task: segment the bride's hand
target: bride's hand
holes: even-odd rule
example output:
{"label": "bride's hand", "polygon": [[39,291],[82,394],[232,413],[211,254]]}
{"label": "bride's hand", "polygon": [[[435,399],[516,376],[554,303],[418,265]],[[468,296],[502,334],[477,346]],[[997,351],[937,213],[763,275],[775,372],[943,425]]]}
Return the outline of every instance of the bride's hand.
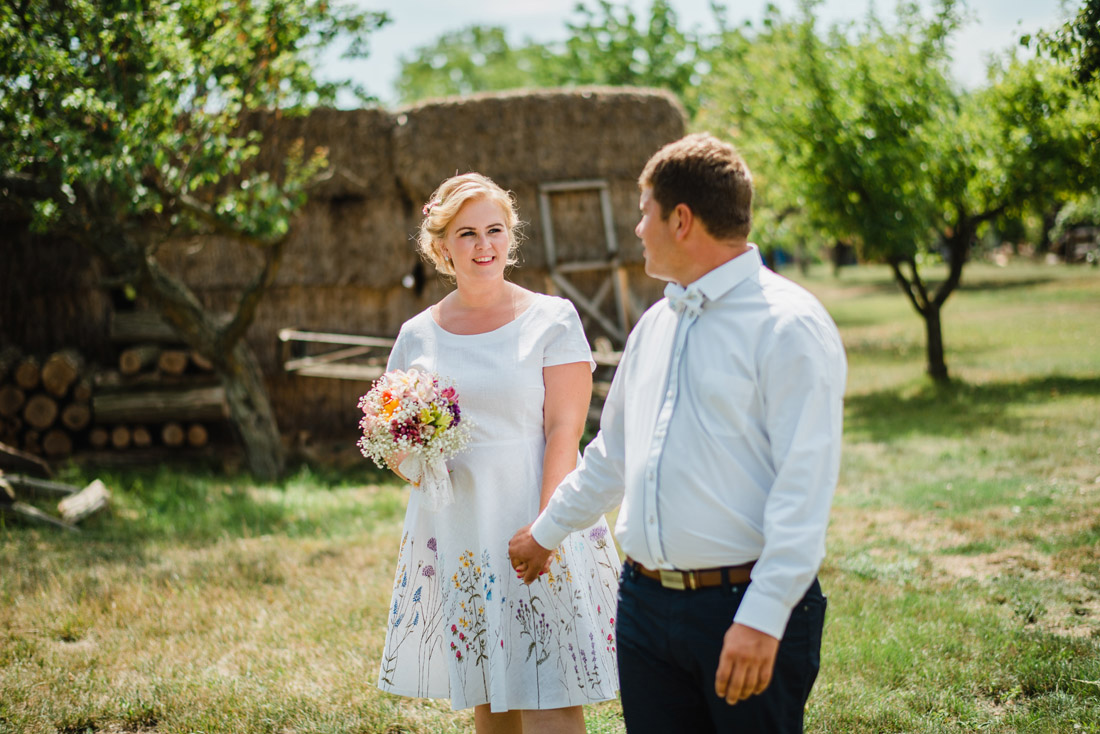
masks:
{"label": "bride's hand", "polygon": [[387,457],[386,462],[388,467],[392,471],[401,479],[406,482],[412,484],[411,480],[406,477],[399,471],[399,467],[408,455],[408,452],[395,452]]}

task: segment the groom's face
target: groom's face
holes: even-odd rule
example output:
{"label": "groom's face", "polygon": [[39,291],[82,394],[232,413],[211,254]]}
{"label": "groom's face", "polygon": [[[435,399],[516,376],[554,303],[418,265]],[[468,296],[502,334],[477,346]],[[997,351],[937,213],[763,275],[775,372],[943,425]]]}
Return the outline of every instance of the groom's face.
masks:
{"label": "groom's face", "polygon": [[642,189],[640,200],[641,219],[635,229],[635,233],[644,244],[645,270],[649,276],[665,281],[674,280],[678,253],[673,217],[663,218],[660,205],[653,197],[651,187],[647,186]]}

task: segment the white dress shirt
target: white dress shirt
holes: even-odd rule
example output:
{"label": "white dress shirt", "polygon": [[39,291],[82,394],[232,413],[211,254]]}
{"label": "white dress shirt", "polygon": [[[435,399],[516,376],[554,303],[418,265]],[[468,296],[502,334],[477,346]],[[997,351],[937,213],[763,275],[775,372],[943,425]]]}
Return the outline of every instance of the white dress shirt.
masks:
{"label": "white dress shirt", "polygon": [[615,534],[625,554],[648,568],[692,570],[758,561],[735,620],[780,639],[792,610],[812,582],[824,556],[828,514],[839,471],[843,398],[847,368],[843,346],[833,321],[817,299],[797,285],[764,267],[758,249],[752,249],[704,275],[685,289],[670,283],[665,298],[653,305],[632,329],[603,410],[600,432],[584,453],[581,463],[565,478],[532,528],[533,538],[547,549],[557,547],[571,531],[585,527],[621,503]]}

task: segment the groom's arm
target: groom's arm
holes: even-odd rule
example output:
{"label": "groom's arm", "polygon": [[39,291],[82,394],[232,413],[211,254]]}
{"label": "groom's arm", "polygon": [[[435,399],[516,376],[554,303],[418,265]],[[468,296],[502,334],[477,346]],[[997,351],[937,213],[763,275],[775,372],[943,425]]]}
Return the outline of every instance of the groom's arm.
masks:
{"label": "groom's arm", "polygon": [[559,485],[534,523],[519,530],[508,545],[513,568],[526,563],[525,582],[530,583],[536,579],[553,549],[559,546],[570,533],[590,526],[621,503],[624,491],[623,379],[624,371],[621,367],[614,378],[602,412],[600,432],[585,450],[580,463]]}

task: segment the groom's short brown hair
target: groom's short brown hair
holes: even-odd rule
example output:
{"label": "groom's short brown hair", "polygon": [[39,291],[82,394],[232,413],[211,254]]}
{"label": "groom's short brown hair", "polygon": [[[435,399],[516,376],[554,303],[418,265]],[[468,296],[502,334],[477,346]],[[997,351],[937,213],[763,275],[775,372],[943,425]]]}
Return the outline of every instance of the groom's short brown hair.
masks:
{"label": "groom's short brown hair", "polygon": [[686,204],[711,235],[719,239],[746,239],[751,229],[753,188],[751,173],[742,157],[734,147],[706,133],[697,133],[667,144],[651,157],[639,178],[639,187],[650,187],[654,198],[660,207],[662,217],[666,219],[678,204]]}

